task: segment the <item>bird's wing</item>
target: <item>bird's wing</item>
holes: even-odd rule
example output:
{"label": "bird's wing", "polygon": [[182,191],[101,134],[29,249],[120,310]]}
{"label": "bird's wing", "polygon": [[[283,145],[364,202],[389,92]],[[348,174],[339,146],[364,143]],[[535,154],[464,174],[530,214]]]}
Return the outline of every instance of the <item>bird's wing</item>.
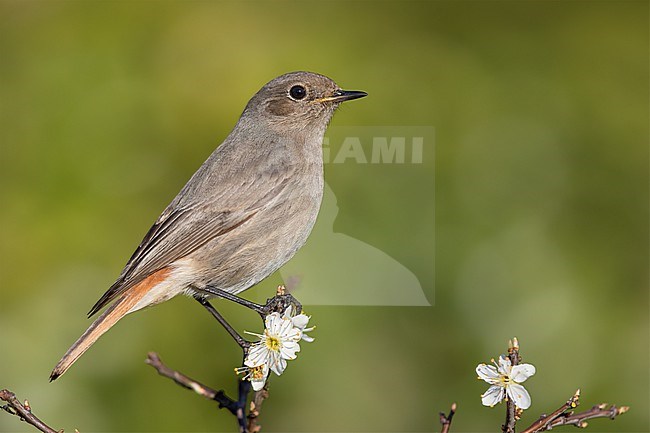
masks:
{"label": "bird's wing", "polygon": [[200,203],[184,203],[176,199],[165,210],[147,233],[119,276],[117,280],[97,302],[87,315],[92,316],[114,299],[154,272],[163,268],[195,251],[209,241],[233,230],[254,217],[256,213],[274,201],[282,192],[288,183],[289,172],[244,188],[219,188],[223,192],[216,200]]}

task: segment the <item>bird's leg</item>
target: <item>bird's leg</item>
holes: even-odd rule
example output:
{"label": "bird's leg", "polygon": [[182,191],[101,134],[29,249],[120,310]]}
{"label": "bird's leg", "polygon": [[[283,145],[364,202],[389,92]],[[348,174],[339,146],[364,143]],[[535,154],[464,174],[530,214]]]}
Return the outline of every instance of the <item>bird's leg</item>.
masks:
{"label": "bird's leg", "polygon": [[247,300],[231,293],[215,287],[211,286],[205,286],[200,290],[214,296],[229,300],[244,306],[253,310],[257,312],[262,315],[265,315],[266,313],[263,306]]}
{"label": "bird's leg", "polygon": [[276,295],[272,298],[267,299],[267,302],[264,306],[247,300],[224,290],[211,286],[205,286],[200,290],[211,295],[232,301],[255,311],[261,315],[263,319],[269,314],[273,312],[277,312],[281,313],[285,311],[288,306],[292,305],[298,313],[302,311],[302,305],[290,294],[284,292],[284,286],[280,286]]}
{"label": "bird's leg", "polygon": [[243,338],[207,300],[201,296],[197,295],[195,299],[208,310],[213,317],[220,323],[233,338],[242,349],[244,351],[244,355],[246,355],[251,344],[251,343]]}
{"label": "bird's leg", "polygon": [[[211,305],[207,299],[199,295],[195,295],[194,298],[210,312],[232,337],[242,349],[244,359],[247,356],[251,343],[239,335],[218,311]],[[251,382],[247,380],[239,380],[238,393],[238,400],[233,402],[235,407],[234,415],[236,415],[239,426],[239,431],[243,433],[247,432],[246,404],[248,400],[248,395],[252,387]]]}

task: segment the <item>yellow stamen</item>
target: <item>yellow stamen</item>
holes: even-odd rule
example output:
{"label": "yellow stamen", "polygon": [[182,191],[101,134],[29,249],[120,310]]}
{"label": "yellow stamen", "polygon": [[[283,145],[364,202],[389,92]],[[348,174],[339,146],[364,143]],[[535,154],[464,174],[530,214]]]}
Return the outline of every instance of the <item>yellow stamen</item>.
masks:
{"label": "yellow stamen", "polygon": [[265,344],[268,349],[276,352],[280,350],[281,344],[280,340],[277,337],[273,336],[267,335],[267,337],[265,340]]}

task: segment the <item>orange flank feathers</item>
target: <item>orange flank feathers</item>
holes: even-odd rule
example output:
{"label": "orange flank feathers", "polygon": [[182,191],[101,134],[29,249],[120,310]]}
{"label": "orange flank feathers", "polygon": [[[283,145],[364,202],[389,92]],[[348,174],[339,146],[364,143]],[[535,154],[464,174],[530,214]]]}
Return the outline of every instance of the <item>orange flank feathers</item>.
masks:
{"label": "orange flank feathers", "polygon": [[66,372],[71,365],[88,350],[89,347],[97,341],[97,339],[107,331],[123,317],[130,312],[133,307],[154,287],[165,280],[170,272],[166,267],[150,275],[142,281],[128,290],[101,314],[90,326],[84,333],[69,349],[53,370],[50,376],[50,381],[53,381]]}

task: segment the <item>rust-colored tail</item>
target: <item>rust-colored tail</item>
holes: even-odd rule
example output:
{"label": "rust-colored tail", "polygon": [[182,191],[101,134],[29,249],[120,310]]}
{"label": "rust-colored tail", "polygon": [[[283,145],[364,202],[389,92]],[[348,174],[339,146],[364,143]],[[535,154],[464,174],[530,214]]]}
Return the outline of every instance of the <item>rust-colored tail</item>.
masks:
{"label": "rust-colored tail", "polygon": [[50,376],[50,381],[53,381],[66,372],[71,365],[88,350],[89,347],[96,342],[98,338],[106,332],[131,310],[144,296],[151,288],[164,279],[167,273],[166,268],[151,275],[138,284],[128,290],[110,306],[97,318],[77,341],[71,346],[63,357],[54,368]]}

